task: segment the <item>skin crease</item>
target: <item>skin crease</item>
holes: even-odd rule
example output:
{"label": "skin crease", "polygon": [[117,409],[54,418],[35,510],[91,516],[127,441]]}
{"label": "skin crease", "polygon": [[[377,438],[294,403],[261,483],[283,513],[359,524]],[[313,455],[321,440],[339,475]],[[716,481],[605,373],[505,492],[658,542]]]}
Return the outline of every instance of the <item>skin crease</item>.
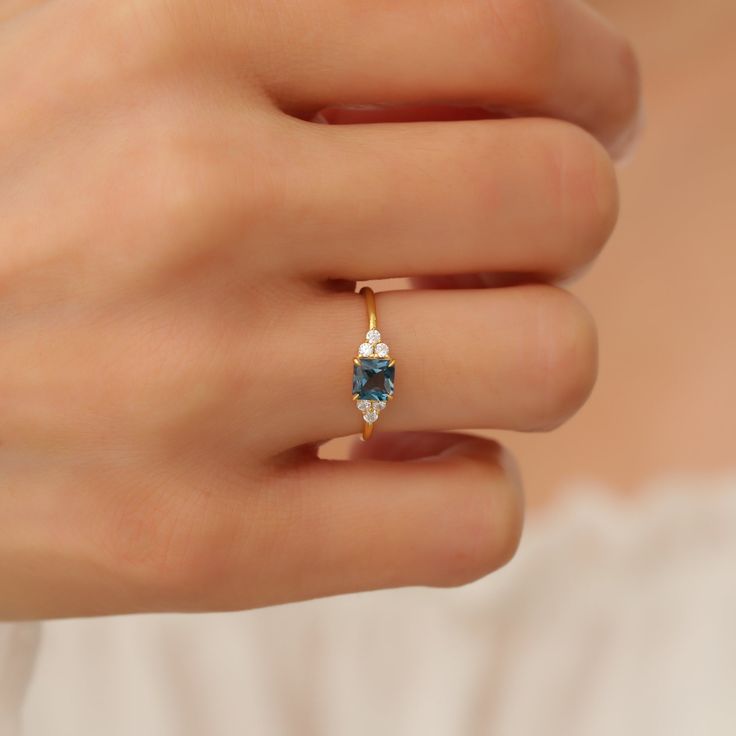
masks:
{"label": "skin crease", "polygon": [[[233,610],[352,591],[407,585],[457,585],[485,575],[511,559],[519,540],[524,512],[515,461],[494,441],[447,431],[490,427],[527,431],[555,428],[576,412],[591,391],[597,367],[596,327],[580,301],[550,283],[592,262],[607,239],[617,217],[617,186],[610,157],[634,126],[639,102],[635,58],[624,38],[580,5],[542,0],[475,2],[405,0],[394,23],[385,23],[386,8],[336,0],[313,0],[307,13],[302,3],[96,2],[71,0],[5,5],[0,28],[0,244],[0,407],[0,617],[27,618],[171,610]],[[365,327],[364,305],[353,289],[357,280],[411,276],[427,278],[496,271],[503,288],[397,290],[378,295],[379,318],[398,362],[398,394],[381,421],[382,437],[357,449],[349,462],[319,459],[316,449],[328,439],[355,433],[361,420],[349,397],[349,366]],[[424,120],[331,126],[309,122],[323,109],[352,102],[518,108],[516,119]],[[404,35],[422,12],[421,32]],[[378,57],[365,39],[391,50]]]}
{"label": "skin crease", "polygon": [[616,0],[600,0],[595,5],[628,33],[640,54],[647,105],[646,127],[632,162],[621,170],[622,217],[612,240],[596,267],[572,289],[591,309],[599,326],[601,353],[599,380],[591,399],[573,421],[548,437],[495,435],[515,450],[522,464],[529,503],[543,507],[554,501],[570,481],[590,479],[606,485],[618,495],[637,498],[651,479],[675,474],[696,475],[730,472],[735,465],[734,442],[736,435],[736,344],[733,327],[736,310],[736,256],[733,246],[736,217],[732,194],[736,189],[736,147],[732,138],[736,123],[736,99],[722,91],[731,85],[736,59],[732,30],[736,21],[736,6],[726,0],[709,0],[698,4],[697,18],[690,3],[672,0],[657,3]]}

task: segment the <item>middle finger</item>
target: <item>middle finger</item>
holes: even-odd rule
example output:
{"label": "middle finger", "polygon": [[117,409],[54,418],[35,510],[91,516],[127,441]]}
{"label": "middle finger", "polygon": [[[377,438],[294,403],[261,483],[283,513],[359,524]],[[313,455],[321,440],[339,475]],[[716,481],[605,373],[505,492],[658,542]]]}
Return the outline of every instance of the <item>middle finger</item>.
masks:
{"label": "middle finger", "polygon": [[311,245],[297,253],[298,268],[311,277],[364,280],[394,277],[499,272],[526,273],[545,279],[566,276],[594,258],[611,233],[617,214],[617,186],[612,163],[602,147],[587,133],[565,122],[537,119],[316,127],[310,143],[302,148],[300,166],[311,174],[304,177],[291,202],[298,239]]}

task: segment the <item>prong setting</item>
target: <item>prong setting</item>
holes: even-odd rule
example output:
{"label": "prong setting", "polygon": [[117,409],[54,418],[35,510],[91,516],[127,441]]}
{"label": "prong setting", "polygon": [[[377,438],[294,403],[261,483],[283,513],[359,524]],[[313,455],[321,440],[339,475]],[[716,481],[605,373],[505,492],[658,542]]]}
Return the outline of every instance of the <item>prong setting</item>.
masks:
{"label": "prong setting", "polygon": [[358,347],[354,358],[353,383],[352,395],[357,409],[361,412],[364,422],[362,436],[365,441],[372,436],[373,429],[381,414],[393,398],[396,361],[391,358],[389,345],[384,342],[376,323],[375,296],[370,288],[364,287],[360,293],[365,297],[369,323],[369,327],[364,340]]}

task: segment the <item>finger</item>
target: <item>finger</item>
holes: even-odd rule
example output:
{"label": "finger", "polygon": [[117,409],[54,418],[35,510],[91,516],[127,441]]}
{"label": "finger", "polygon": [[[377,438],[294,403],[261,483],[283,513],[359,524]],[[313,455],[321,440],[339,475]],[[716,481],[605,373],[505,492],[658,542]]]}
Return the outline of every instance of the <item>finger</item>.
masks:
{"label": "finger", "polygon": [[[459,435],[439,437],[411,435],[406,442],[420,444],[433,457],[404,462],[365,460],[352,462],[310,461],[285,474],[258,504],[259,526],[251,524],[241,537],[242,547],[231,562],[232,574],[226,576],[227,583],[215,607],[255,606],[361,590],[413,585],[445,586],[466,583],[505,565],[518,546],[523,517],[523,505],[520,482],[512,463],[495,442]],[[212,577],[205,574],[206,586],[211,585]],[[217,590],[207,595],[216,598]]]}
{"label": "finger", "polygon": [[[249,58],[262,59],[261,78],[271,93],[289,110],[308,115],[318,109],[347,103],[418,104],[436,103],[473,105],[562,118],[583,126],[614,149],[631,135],[639,109],[639,82],[636,60],[627,42],[599,15],[577,0],[415,0],[366,4],[352,0],[319,0],[309,3],[293,3],[259,40],[250,39]],[[230,38],[239,34],[239,49],[244,49],[242,34],[254,27],[253,13],[240,11],[237,21],[225,13]],[[319,18],[320,32],[315,32],[315,18]]]}
{"label": "finger", "polygon": [[[513,120],[341,127],[327,130],[303,157],[305,167],[322,173],[301,186],[293,219],[302,239],[317,245],[295,253],[300,270],[314,277],[365,280],[393,277],[498,272],[527,273],[544,280],[567,276],[593,260],[610,235],[618,214],[617,182],[610,158],[592,136],[569,124],[551,120],[521,119]],[[331,218],[319,217],[327,207]]]}
{"label": "finger", "polygon": [[[587,311],[570,294],[549,285],[532,285],[501,289],[452,291],[400,291],[377,294],[378,325],[396,363],[395,396],[379,417],[376,432],[473,428],[536,430],[556,426],[576,411],[588,396],[596,375],[596,332]],[[299,316],[299,339],[281,347],[284,367],[275,383],[279,386],[276,416],[281,417],[280,442],[287,446],[360,432],[364,423],[351,398],[352,359],[366,330],[363,297],[351,294],[325,296],[316,306],[304,307]]]}
{"label": "finger", "polygon": [[352,591],[413,584],[452,585],[472,580],[506,563],[518,545],[523,513],[519,477],[511,460],[494,442],[465,436],[413,435],[396,441],[413,448],[411,463],[367,458],[356,462],[318,461],[314,456],[286,465],[247,464],[248,492],[244,492],[242,468],[185,457],[179,472],[166,475],[158,464],[121,466],[107,480],[104,493],[90,497],[88,479],[101,477],[95,466],[62,464],[50,474],[43,469],[11,471],[9,488],[26,487],[28,478],[45,482],[33,494],[5,493],[2,509],[7,519],[23,519],[23,523],[10,525],[2,539],[3,547],[21,554],[20,564],[9,565],[3,587],[0,615],[9,618],[75,616],[158,610],[210,610],[247,608]]}

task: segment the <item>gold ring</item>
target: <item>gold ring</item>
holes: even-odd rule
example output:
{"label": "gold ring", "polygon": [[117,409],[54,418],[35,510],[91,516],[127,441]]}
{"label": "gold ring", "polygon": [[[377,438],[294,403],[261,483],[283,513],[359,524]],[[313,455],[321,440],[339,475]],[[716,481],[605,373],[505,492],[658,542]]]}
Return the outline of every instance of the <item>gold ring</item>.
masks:
{"label": "gold ring", "polygon": [[368,440],[372,435],[374,426],[381,412],[394,395],[395,372],[395,361],[390,357],[388,345],[382,341],[382,337],[377,327],[377,317],[375,295],[370,287],[363,287],[360,292],[365,299],[368,321],[368,329],[364,342],[359,346],[357,354],[353,361],[353,400],[363,416],[362,440]]}

